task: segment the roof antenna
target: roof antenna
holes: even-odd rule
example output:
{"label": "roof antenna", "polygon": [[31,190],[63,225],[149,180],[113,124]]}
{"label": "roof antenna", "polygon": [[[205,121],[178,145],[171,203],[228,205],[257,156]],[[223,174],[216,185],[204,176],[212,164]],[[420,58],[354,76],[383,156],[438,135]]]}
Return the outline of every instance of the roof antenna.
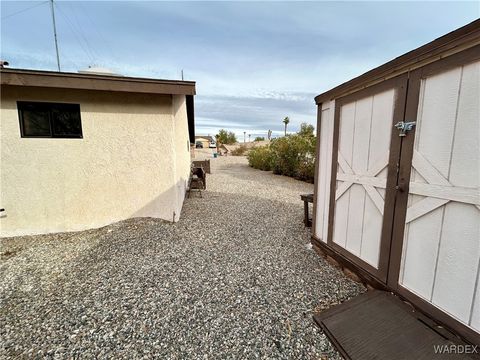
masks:
{"label": "roof antenna", "polygon": [[50,0],[51,9],[53,24],[54,42],[55,40],[56,55],[58,71],[60,72],[61,70],[60,62],[58,45],[57,38],[56,26],[54,8],[54,0]]}

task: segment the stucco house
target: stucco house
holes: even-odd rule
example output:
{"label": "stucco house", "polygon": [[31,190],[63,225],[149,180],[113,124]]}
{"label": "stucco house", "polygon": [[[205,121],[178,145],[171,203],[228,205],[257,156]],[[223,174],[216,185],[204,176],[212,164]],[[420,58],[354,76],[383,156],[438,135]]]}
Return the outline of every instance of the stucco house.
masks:
{"label": "stucco house", "polygon": [[0,208],[6,209],[0,213],[0,236],[5,236],[79,230],[97,227],[132,217],[151,217],[174,221],[179,220],[190,170],[190,143],[195,140],[194,127],[193,97],[195,93],[195,82],[164,80],[78,73],[68,73],[2,68],[0,72],[1,83],[0,136]]}
{"label": "stucco house", "polygon": [[210,144],[211,143],[215,143],[215,139],[212,136],[208,135],[202,135],[198,136],[195,136],[195,143],[201,142],[204,148],[209,148]]}

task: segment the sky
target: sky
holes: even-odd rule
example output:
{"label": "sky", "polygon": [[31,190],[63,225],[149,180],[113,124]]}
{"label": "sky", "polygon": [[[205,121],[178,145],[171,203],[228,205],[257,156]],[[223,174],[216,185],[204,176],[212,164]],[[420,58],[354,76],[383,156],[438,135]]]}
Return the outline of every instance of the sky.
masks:
{"label": "sky", "polygon": [[[316,125],[315,96],[331,88],[480,17],[480,2],[434,2],[378,2],[233,2],[87,1],[55,1],[55,12],[62,71],[77,71],[92,66],[105,67],[123,75],[167,79],[180,79],[182,68],[185,80],[196,80],[197,94],[195,100],[196,134],[214,135],[222,128],[235,132],[241,140],[244,133],[264,137],[270,128],[275,136],[283,133],[283,117],[290,117],[289,131],[297,132],[302,121]],[[9,62],[11,68],[57,70],[50,5],[48,1],[1,1],[1,34],[0,57]]]}

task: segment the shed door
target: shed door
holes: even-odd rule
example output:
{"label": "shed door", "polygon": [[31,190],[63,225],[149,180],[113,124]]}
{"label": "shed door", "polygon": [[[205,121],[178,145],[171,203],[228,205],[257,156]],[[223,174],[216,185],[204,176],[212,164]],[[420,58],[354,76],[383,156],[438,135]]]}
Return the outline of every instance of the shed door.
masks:
{"label": "shed door", "polygon": [[[330,216],[334,226],[330,226],[329,245],[368,271],[380,281],[386,282],[393,213],[393,203],[395,196],[396,174],[401,142],[392,124],[403,120],[407,77],[402,76],[337,100],[335,106],[334,149],[333,153],[332,182]],[[386,201],[390,205],[385,207]]]}
{"label": "shed door", "polygon": [[419,96],[416,111],[416,131],[412,132],[411,149],[406,149],[411,159],[402,159],[402,166],[407,164],[410,171],[409,187],[402,240],[401,264],[398,279],[400,290],[407,294],[413,294],[480,333],[480,139],[480,60],[465,64],[460,64],[440,71],[434,66],[419,72],[418,77]]}

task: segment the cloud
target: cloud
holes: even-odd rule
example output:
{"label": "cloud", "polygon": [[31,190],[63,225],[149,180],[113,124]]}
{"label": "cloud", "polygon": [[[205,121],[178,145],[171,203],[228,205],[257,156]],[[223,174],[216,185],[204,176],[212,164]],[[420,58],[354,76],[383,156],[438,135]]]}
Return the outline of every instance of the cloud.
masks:
{"label": "cloud", "polygon": [[239,135],[245,131],[249,133],[264,134],[269,130],[279,133],[283,133],[283,118],[288,115],[291,121],[289,127],[296,131],[302,122],[316,124],[316,108],[313,93],[279,93],[271,91],[259,91],[251,96],[226,96],[222,95],[210,96],[198,96],[195,109],[199,109],[196,114],[196,126],[199,133],[215,133],[221,128],[226,128],[235,132]]}
{"label": "cloud", "polygon": [[[183,68],[186,80],[197,81],[196,113],[197,133],[215,132],[220,128],[228,128],[242,135],[244,131],[264,133],[270,129],[281,134],[283,130],[282,120],[286,115],[291,118],[290,130],[297,130],[301,122],[316,123],[316,109],[313,99],[316,95],[473,20],[478,17],[478,4],[473,2],[206,2],[115,1],[57,1],[57,21],[62,69],[66,71],[76,71],[95,64],[128,76],[179,79]],[[49,5],[45,4],[3,20],[1,24],[1,58],[10,61],[12,67],[37,68],[55,70],[56,64]],[[2,16],[14,13],[35,3],[1,1]]]}

